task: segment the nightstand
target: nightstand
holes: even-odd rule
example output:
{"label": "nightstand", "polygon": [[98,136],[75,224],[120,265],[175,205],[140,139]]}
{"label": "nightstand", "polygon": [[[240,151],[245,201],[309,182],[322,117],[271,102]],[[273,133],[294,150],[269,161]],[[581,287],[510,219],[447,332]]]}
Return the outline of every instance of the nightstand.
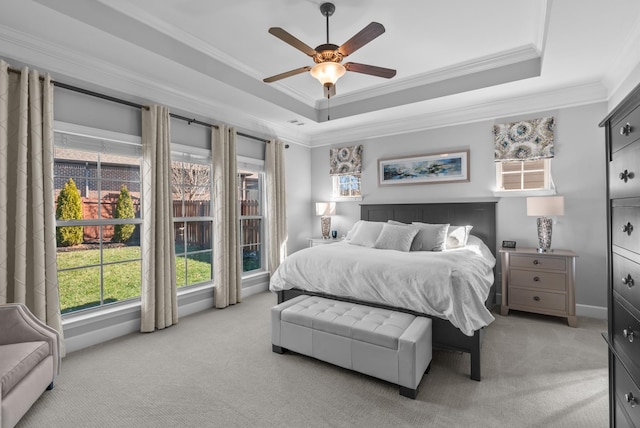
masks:
{"label": "nightstand", "polygon": [[577,326],[577,318],[575,314],[575,261],[577,254],[569,250],[556,250],[546,253],[538,253],[535,248],[507,249],[500,249],[502,266],[502,290],[501,315],[506,316],[511,309],[555,316],[566,318],[569,326],[573,327]]}
{"label": "nightstand", "polygon": [[328,239],[324,239],[320,237],[318,238],[310,238],[308,239],[309,243],[309,247],[311,247],[321,245],[331,244],[336,243],[341,241],[341,239],[332,239],[334,238]]}

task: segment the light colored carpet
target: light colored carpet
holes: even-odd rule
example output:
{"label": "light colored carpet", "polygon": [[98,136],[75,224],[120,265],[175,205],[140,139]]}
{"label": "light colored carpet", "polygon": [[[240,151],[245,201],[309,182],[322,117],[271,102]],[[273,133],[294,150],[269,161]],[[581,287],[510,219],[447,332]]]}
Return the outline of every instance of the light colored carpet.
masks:
{"label": "light colored carpet", "polygon": [[39,427],[410,427],[606,427],[608,423],[607,349],[600,333],[606,330],[606,321],[579,317],[578,328],[569,328],[562,319],[512,312],[507,318],[496,314],[496,321],[487,328],[482,353],[482,382],[469,380],[469,355],[460,353],[435,351],[431,370],[422,380],[418,397],[414,400],[399,396],[397,386],[292,353],[280,355],[271,352],[269,311],[277,299],[270,292],[247,297],[241,304],[222,310],[210,310],[182,318],[176,326],[150,334],[134,334],[70,354],[63,360],[62,371],[53,390],[45,392],[19,424],[18,428]]}

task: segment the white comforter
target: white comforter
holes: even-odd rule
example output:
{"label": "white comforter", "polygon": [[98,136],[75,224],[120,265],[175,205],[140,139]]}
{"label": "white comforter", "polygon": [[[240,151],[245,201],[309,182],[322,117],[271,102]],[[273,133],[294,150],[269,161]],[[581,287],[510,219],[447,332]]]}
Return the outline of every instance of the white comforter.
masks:
{"label": "white comforter", "polygon": [[478,238],[472,237],[467,247],[439,252],[420,251],[404,252],[363,247],[344,242],[307,248],[288,256],[272,276],[269,289],[275,291],[294,288],[356,299],[365,302],[373,302],[411,310],[447,319],[469,337],[474,331],[491,323],[495,319],[484,305],[494,278],[492,270],[496,260],[488,249]]}

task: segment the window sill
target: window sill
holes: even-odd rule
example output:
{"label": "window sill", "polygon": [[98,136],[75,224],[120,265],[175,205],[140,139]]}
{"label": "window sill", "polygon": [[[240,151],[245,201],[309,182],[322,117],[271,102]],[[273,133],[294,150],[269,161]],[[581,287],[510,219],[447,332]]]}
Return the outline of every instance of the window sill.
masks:
{"label": "window sill", "polygon": [[531,190],[509,191],[494,191],[493,195],[497,197],[526,197],[545,196],[549,196],[556,195],[555,189],[546,189],[544,190]]}
{"label": "window sill", "polygon": [[339,202],[357,201],[361,201],[363,200],[362,196],[355,196],[353,197],[334,197],[333,196],[332,201]]}

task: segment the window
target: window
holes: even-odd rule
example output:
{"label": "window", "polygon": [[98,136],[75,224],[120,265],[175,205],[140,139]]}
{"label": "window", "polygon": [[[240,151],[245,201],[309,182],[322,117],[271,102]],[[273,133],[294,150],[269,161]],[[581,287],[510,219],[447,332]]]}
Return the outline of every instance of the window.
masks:
{"label": "window", "polygon": [[355,175],[336,175],[332,176],[332,196],[334,199],[345,198],[361,198],[361,179],[359,174]]}
{"label": "window", "polygon": [[172,152],[172,181],[174,226],[176,261],[176,282],[178,288],[212,281],[212,249],[213,227],[212,204],[212,171],[210,159],[207,154],[177,152]]}
{"label": "window", "polygon": [[551,158],[522,161],[514,161],[496,162],[496,173],[497,189],[500,191],[519,191],[542,190],[548,190],[552,188],[552,183],[550,171]]}
{"label": "window", "polygon": [[102,139],[56,132],[54,155],[54,180],[56,203],[57,264],[61,311],[67,313],[139,297],[141,288],[141,257],[140,230],[142,222],[140,204],[141,181],[140,166],[141,162],[140,145],[119,141],[106,141]]}
{"label": "window", "polygon": [[252,272],[263,270],[264,262],[265,258],[263,236],[264,236],[263,223],[263,172],[253,170],[243,162],[245,168],[239,168],[238,173],[238,195],[240,206],[240,242],[242,254],[243,269],[243,273]]}

